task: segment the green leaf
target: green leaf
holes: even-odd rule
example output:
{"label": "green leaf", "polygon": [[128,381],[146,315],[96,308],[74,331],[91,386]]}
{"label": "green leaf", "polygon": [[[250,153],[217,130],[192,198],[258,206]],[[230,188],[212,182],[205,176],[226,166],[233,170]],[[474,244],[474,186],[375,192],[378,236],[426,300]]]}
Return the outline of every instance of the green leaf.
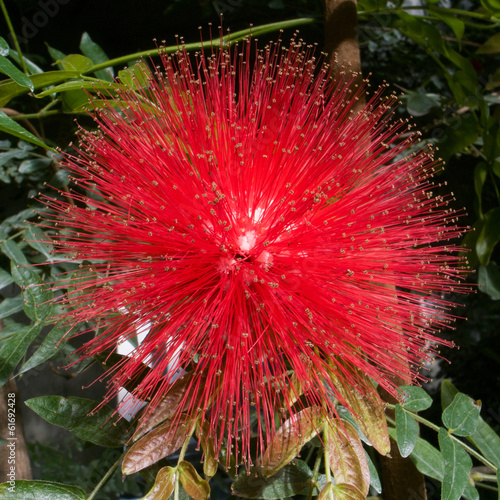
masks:
{"label": "green leaf", "polygon": [[66,398],[59,396],[44,396],[27,400],[26,405],[45,420],[54,425],[67,429],[81,439],[105,447],[113,448],[122,447],[130,437],[129,425],[117,416],[116,411],[107,406],[100,407],[100,403],[88,399],[73,397]]}
{"label": "green leaf", "polygon": [[415,412],[422,411],[428,409],[432,404],[432,399],[423,388],[416,386],[412,386],[406,385],[399,388],[403,391],[403,400],[401,406],[407,410]]}
{"label": "green leaf", "polygon": [[0,72],[8,76],[19,85],[28,88],[32,91],[34,90],[33,83],[30,78],[21,71],[10,61],[5,57],[0,55]]}
{"label": "green leaf", "polygon": [[144,62],[138,62],[132,66],[118,72],[118,76],[122,84],[134,90],[138,90],[144,88],[148,86],[151,75],[148,68]]}
{"label": "green leaf", "polygon": [[[85,90],[89,92],[103,92],[107,95],[113,95],[110,91],[118,87],[114,84],[102,81],[74,80],[72,80],[67,82],[57,85],[35,95],[38,98],[42,98],[55,93],[68,92],[78,90],[78,91]],[[89,99],[85,93],[86,98],[85,99],[88,104]]]}
{"label": "green leaf", "polygon": [[36,250],[46,257],[48,261],[53,261],[53,254],[52,256],[53,247],[51,243],[47,243],[48,237],[42,230],[42,229],[36,226],[29,226],[25,233],[25,240],[29,246]]}
{"label": "green leaf", "polygon": [[10,49],[8,44],[6,40],[2,37],[0,37],[0,55],[3,56],[8,56],[9,54]]}
{"label": "green leaf", "polygon": [[468,482],[463,493],[463,498],[466,500],[480,500],[479,494],[476,488],[469,482]]}
{"label": "green leaf", "polygon": [[401,456],[405,458],[411,454],[415,446],[419,432],[418,425],[414,418],[398,404],[395,411],[397,443]]}
{"label": "green leaf", "polygon": [[20,265],[28,265],[28,262],[22,251],[16,243],[12,240],[7,240],[1,243],[1,248],[2,252],[12,261]]}
{"label": "green leaf", "polygon": [[422,92],[408,91],[406,94],[406,103],[408,112],[413,116],[422,116],[430,112],[431,109],[440,105],[439,97],[434,94],[427,94]]}
{"label": "green leaf", "polygon": [[438,148],[438,154],[442,159],[446,161],[452,156],[463,151],[477,140],[479,127],[475,117],[470,113],[456,118],[461,121],[460,122],[446,128],[443,135],[437,144]]}
{"label": "green leaf", "polygon": [[23,300],[21,295],[11,298],[7,298],[3,300],[0,304],[0,319],[7,318],[16,313],[22,311],[23,307]]}
{"label": "green leaf", "polygon": [[86,500],[87,496],[86,492],[80,487],[53,482],[37,480],[32,481],[24,480],[16,480],[13,488],[8,481],[0,485],[0,498],[3,500]]}
{"label": "green leaf", "polygon": [[[27,59],[26,54],[23,54],[23,60],[26,67],[30,76],[31,80],[33,75],[43,73],[43,70],[36,64],[28,58]],[[20,67],[21,65],[21,59],[18,52],[12,49],[11,48],[9,55]]]}
{"label": "green leaf", "polygon": [[484,218],[485,222],[479,235],[476,244],[476,250],[480,263],[484,265],[488,265],[492,253],[496,245],[500,239],[500,206],[487,212]]}
{"label": "green leaf", "polygon": [[483,456],[492,462],[497,467],[500,469],[500,437],[480,416],[476,430],[470,437],[470,439],[481,452]]}
{"label": "green leaf", "polygon": [[478,277],[478,284],[481,292],[487,294],[494,300],[500,300],[500,271],[497,266],[496,262],[490,261],[487,266],[481,265],[479,266]]}
{"label": "green leaf", "polygon": [[480,162],[475,166],[474,177],[474,182],[476,194],[478,202],[478,214],[481,219],[483,217],[482,208],[482,190],[488,174],[488,165],[484,162]]}
{"label": "green leaf", "polygon": [[[45,42],[48,51],[50,55],[54,62],[56,62],[65,58],[66,54],[61,51],[57,49],[52,47],[46,43]],[[59,65],[60,69],[62,69],[62,65],[60,63]]]}
{"label": "green leaf", "polygon": [[51,149],[46,144],[9,117],[2,111],[0,111],[0,131],[14,136],[47,149]]}
{"label": "green leaf", "polygon": [[[484,456],[498,467],[500,467],[500,438],[488,424],[480,417],[479,417],[476,431],[468,438],[474,443]],[[449,380],[444,380],[441,387],[441,397],[443,409],[450,405],[458,391]]]}
{"label": "green leaf", "polygon": [[448,25],[452,30],[456,37],[459,43],[460,43],[463,37],[465,29],[465,23],[457,17],[450,14],[446,14],[442,12],[437,12],[431,9],[430,13],[432,16],[442,21]]}
{"label": "green leaf", "polygon": [[442,484],[442,500],[459,500],[461,497],[467,485],[470,471],[472,467],[472,460],[462,446],[450,437],[444,428],[440,428],[438,436],[440,446],[445,462],[445,472]]}
{"label": "green leaf", "polygon": [[[49,71],[38,74],[31,75],[31,80],[33,83],[35,90],[60,83],[71,78],[76,78],[81,75],[75,71]],[[28,89],[21,86],[12,80],[10,79],[0,83],[0,107],[4,106],[14,97],[27,93]]]}
{"label": "green leaf", "polygon": [[255,469],[251,470],[249,475],[243,473],[238,476],[231,486],[231,490],[233,494],[239,497],[257,499],[255,498],[271,500],[291,497],[300,493],[311,486],[312,472],[306,463],[300,460],[294,460],[293,464],[288,465],[279,470],[276,474],[268,478],[258,474]]}
{"label": "green leaf", "polygon": [[[444,476],[444,460],[442,454],[433,446],[425,440],[419,437],[418,437],[414,448],[410,456],[410,458],[421,473],[425,475],[433,478],[439,481],[442,481]],[[397,440],[396,433],[396,429],[392,428],[389,428],[389,433],[394,440]]]}
{"label": "green leaf", "polygon": [[30,345],[38,335],[41,329],[41,325],[37,324],[29,326],[24,326],[11,337],[0,344],[0,386],[3,386],[7,381],[16,367],[22,359]]}
{"label": "green leaf", "polygon": [[380,494],[382,491],[382,487],[380,478],[377,470],[375,465],[370,457],[366,451],[365,452],[367,461],[369,469],[370,475],[370,485],[376,492]]}
{"label": "green leaf", "polygon": [[459,392],[449,379],[444,379],[441,385],[441,402],[442,410],[445,410],[452,402],[458,392]]}
{"label": "green leaf", "polygon": [[13,278],[12,277],[8,272],[3,269],[0,269],[0,289],[1,289],[7,286],[13,282]]}
{"label": "green leaf", "polygon": [[92,60],[80,54],[69,54],[61,60],[57,61],[63,66],[63,70],[75,72],[80,75],[81,74],[89,71],[93,66]]}
{"label": "green leaf", "polygon": [[480,411],[480,406],[468,396],[462,393],[457,393],[451,405],[450,405],[443,411],[442,418],[444,424],[452,433],[458,436],[470,436],[476,429]]}
{"label": "green leaf", "polygon": [[500,52],[500,33],[497,33],[492,36],[477,49],[476,54],[492,54]]}
{"label": "green leaf", "polygon": [[51,314],[53,306],[52,302],[53,294],[49,288],[32,268],[20,266],[13,262],[11,264],[11,273],[14,280],[23,290],[23,308],[27,316],[34,321],[42,321]]}
{"label": "green leaf", "polygon": [[31,159],[23,161],[19,167],[18,172],[24,175],[28,175],[37,173],[42,172],[47,170],[46,167],[52,163],[52,159],[48,158],[34,158],[36,159]]}
{"label": "green leaf", "polygon": [[[100,46],[92,40],[87,32],[84,32],[81,38],[80,45],[80,49],[84,55],[90,59],[94,63],[92,64],[97,64],[105,62],[109,60],[108,56]],[[110,67],[103,70],[98,70],[95,74],[99,79],[111,82],[113,81],[113,69],[114,68]]]}
{"label": "green leaf", "polygon": [[25,362],[17,374],[18,375],[26,372],[40,365],[54,356],[62,346],[64,346],[68,339],[62,340],[68,329],[67,327],[54,327],[47,335],[39,347],[27,362]]}

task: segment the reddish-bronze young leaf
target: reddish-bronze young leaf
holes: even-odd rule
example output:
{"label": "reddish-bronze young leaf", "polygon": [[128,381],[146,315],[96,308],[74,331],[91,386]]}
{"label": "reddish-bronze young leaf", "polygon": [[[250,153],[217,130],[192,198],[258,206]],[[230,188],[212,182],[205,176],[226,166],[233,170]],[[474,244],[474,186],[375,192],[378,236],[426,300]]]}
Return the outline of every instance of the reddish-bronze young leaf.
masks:
{"label": "reddish-bronze young leaf", "polygon": [[175,483],[176,479],[175,475],[178,468],[168,467],[162,467],[158,473],[155,480],[153,487],[142,500],[161,500],[168,499],[172,493],[175,487]]}
{"label": "reddish-bronze young leaf", "polygon": [[366,495],[362,493],[359,489],[354,486],[350,484],[341,483],[333,487],[334,492],[336,500],[366,500]]}
{"label": "reddish-bronze young leaf", "polygon": [[201,427],[197,430],[197,434],[204,454],[203,459],[203,472],[205,476],[209,478],[215,475],[217,471],[218,466],[218,462],[217,458],[213,439],[210,435],[210,431],[209,427],[208,422],[205,421]]}
{"label": "reddish-bronze young leaf", "polygon": [[351,385],[345,384],[339,379],[337,389],[344,399],[344,403],[348,405],[354,419],[364,434],[376,450],[383,455],[387,455],[390,451],[390,441],[385,414],[385,408],[383,403],[368,377],[359,370],[352,368],[355,377],[363,380],[364,384],[364,393],[360,392],[357,385]]}
{"label": "reddish-bronze young leaf", "polygon": [[162,422],[169,419],[179,410],[179,406],[183,400],[190,385],[194,372],[188,372],[177,379],[173,384],[169,390],[155,408],[143,419],[135,437],[137,439]]}
{"label": "reddish-bronze young leaf", "polygon": [[366,495],[368,493],[370,484],[370,474],[367,459],[360,439],[356,430],[349,422],[332,419],[328,417],[324,426],[323,435],[324,442],[329,458],[329,465],[337,484],[345,483],[354,486]]}
{"label": "reddish-bronze young leaf", "polygon": [[325,484],[318,495],[317,500],[325,500],[329,498],[329,494],[331,490],[332,492],[333,487],[333,483],[331,482],[329,482]]}
{"label": "reddish-bronze young leaf", "polygon": [[276,432],[271,442],[262,457],[262,475],[269,477],[276,473],[298,455],[302,446],[323,430],[324,417],[322,408],[316,406],[306,408],[297,413],[287,420],[283,424]]}
{"label": "reddish-bronze young leaf", "polygon": [[208,483],[205,479],[201,478],[192,464],[186,461],[182,461],[178,466],[180,480],[187,494],[195,500],[207,500],[210,496],[210,488]]}
{"label": "reddish-bronze young leaf", "polygon": [[188,435],[190,428],[193,424],[191,418],[186,415],[182,415],[178,420],[170,420],[161,425],[134,443],[125,455],[122,465],[122,473],[128,475],[143,469],[155,463],[161,459],[168,456],[181,447]]}

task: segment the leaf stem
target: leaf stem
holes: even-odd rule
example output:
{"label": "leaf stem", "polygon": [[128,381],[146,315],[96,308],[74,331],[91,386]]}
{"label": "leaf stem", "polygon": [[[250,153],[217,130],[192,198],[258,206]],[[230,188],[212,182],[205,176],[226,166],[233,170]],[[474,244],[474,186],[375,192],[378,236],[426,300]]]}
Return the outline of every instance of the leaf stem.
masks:
{"label": "leaf stem", "polygon": [[[326,479],[327,483],[333,482],[332,481],[332,480],[329,462],[330,462],[327,449],[325,445],[323,448],[324,453],[325,467],[325,471]],[[328,493],[329,498],[330,500],[334,500],[334,496],[333,491],[331,488]]]}
{"label": "leaf stem", "polygon": [[87,499],[87,500],[91,500],[95,497],[98,492],[104,485],[114,472],[121,462],[126,453],[126,451],[124,451],[120,456],[118,459],[110,468],[99,482],[90,494]]}
{"label": "leaf stem", "polygon": [[22,53],[19,43],[9,16],[8,12],[6,8],[3,0],[0,0],[0,6],[11,35],[12,36],[12,40],[17,51],[19,55],[20,62],[24,73],[27,74],[27,69]]}
{"label": "leaf stem", "polygon": [[[485,465],[489,467],[496,472],[498,468],[491,462],[465,443],[452,434],[449,434],[450,438],[454,440],[462,446],[469,454],[473,456]],[[412,416],[415,420],[432,429],[439,433],[440,427],[434,424],[428,420],[402,407],[404,411]],[[396,405],[386,404],[386,408],[394,410]],[[395,425],[395,422],[387,417],[386,418],[391,424]]]}
{"label": "leaf stem", "polygon": [[313,493],[315,486],[316,488],[316,483],[321,462],[322,456],[321,458],[321,453],[318,453],[315,463],[313,471],[312,483],[309,490],[308,495],[306,500],[312,500]]}
{"label": "leaf stem", "polygon": [[[189,51],[199,49],[210,48],[220,43],[221,46],[227,46],[241,40],[250,35],[254,37],[281,29],[314,23],[316,18],[298,18],[290,20],[271,23],[231,33],[220,38],[217,43],[217,39],[203,42],[198,42],[186,44],[178,44],[171,46],[160,48],[161,53],[170,53],[177,52],[182,47]],[[157,48],[131,54],[106,61],[95,65],[83,74],[93,73],[100,70],[113,66],[129,63],[131,60],[140,59],[158,54],[159,50]]]}

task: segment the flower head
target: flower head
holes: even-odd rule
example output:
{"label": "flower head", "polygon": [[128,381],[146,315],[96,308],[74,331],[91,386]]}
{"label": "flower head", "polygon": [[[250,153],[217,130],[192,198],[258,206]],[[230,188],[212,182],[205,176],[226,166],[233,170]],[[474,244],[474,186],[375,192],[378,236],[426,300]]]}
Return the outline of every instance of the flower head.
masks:
{"label": "flower head", "polygon": [[72,325],[87,321],[98,332],[82,349],[84,357],[115,350],[118,343],[141,334],[144,339],[113,371],[109,398],[130,379],[138,380],[133,395],[157,407],[182,369],[190,373],[189,389],[198,393],[178,409],[206,420],[219,450],[224,440],[247,458],[250,454],[251,412],[255,412],[261,450],[274,430],[275,411],[284,418],[295,408],[285,394],[295,390],[303,395],[301,405],[319,404],[333,412],[335,398],[344,401],[338,384],[355,385],[361,392],[368,391],[368,376],[394,394],[394,376],[418,377],[418,367],[429,358],[436,332],[452,320],[451,304],[441,297],[455,287],[463,270],[451,240],[462,234],[447,198],[434,195],[431,179],[438,167],[429,150],[403,155],[416,141],[405,122],[391,120],[396,96],[383,97],[380,90],[366,105],[358,106],[366,91],[329,78],[328,68],[314,60],[311,49],[295,38],[289,48],[277,44],[253,53],[251,40],[232,50],[221,49],[197,56],[195,66],[184,49],[172,56],[162,55],[162,67],[138,90],[124,88],[94,113],[98,132],[81,131],[77,156],[66,155],[65,166],[76,185],[71,193],[42,200],[52,209],[45,225],[57,222],[56,250],[91,263],[56,286],[66,289],[63,319]]}

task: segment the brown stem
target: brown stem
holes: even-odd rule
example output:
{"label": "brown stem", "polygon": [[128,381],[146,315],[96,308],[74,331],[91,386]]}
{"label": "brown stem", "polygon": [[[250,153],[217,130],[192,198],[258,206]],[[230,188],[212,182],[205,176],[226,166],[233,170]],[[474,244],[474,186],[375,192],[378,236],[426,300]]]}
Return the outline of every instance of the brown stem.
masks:
{"label": "brown stem", "polygon": [[357,0],[323,0],[325,19],[325,50],[328,55],[330,64],[336,74],[342,71],[350,73],[355,73],[359,75],[359,79],[361,79],[361,62],[358,38],[357,5]]}
{"label": "brown stem", "polygon": [[16,385],[14,380],[10,379],[0,390],[0,437],[6,440],[7,443],[0,444],[0,483],[6,482],[12,480],[29,480],[32,476],[28,450],[25,438],[24,427],[21,410],[21,399]]}

